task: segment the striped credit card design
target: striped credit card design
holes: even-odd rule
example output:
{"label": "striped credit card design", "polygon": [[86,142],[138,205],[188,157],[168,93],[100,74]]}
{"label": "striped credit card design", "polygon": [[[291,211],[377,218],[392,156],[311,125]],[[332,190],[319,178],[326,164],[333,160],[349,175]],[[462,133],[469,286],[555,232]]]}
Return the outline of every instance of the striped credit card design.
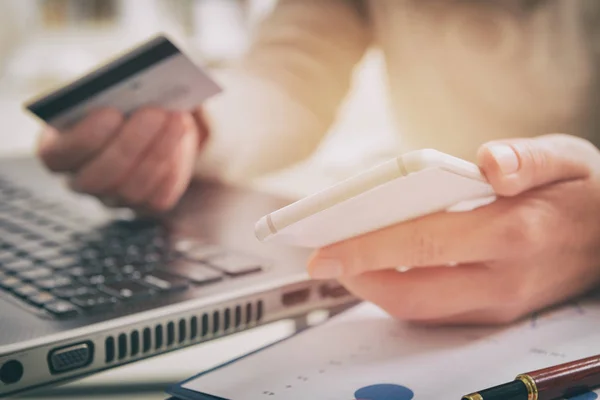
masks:
{"label": "striped credit card design", "polygon": [[159,35],[140,45],[127,53],[53,92],[28,103],[24,106],[39,118],[59,130],[67,129],[87,114],[98,108],[105,107],[115,108],[127,115],[143,106],[156,106],[171,110],[190,110],[199,105],[208,98],[220,92],[221,88],[197,65],[164,35]]}

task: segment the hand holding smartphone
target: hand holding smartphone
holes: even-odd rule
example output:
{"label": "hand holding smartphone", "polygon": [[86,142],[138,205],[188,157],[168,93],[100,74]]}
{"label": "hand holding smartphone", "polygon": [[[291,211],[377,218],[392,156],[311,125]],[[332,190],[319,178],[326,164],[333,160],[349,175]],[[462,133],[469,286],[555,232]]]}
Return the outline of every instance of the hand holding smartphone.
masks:
{"label": "hand holding smartphone", "polygon": [[308,248],[318,248],[419,217],[442,211],[467,211],[493,202],[496,198],[493,189],[475,164],[432,149],[425,149],[408,153],[390,160],[366,171],[264,216],[256,224],[255,231],[257,238],[261,241]]}

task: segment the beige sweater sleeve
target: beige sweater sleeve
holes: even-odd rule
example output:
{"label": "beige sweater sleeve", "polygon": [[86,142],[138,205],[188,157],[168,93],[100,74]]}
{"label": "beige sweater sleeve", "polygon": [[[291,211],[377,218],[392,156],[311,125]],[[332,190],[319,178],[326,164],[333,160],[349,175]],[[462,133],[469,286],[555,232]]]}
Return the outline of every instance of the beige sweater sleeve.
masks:
{"label": "beige sweater sleeve", "polygon": [[249,179],[290,166],[305,159],[315,150],[335,118],[337,109],[349,88],[354,67],[361,59],[370,41],[367,17],[363,11],[361,2],[350,0],[281,0],[270,15],[257,30],[249,51],[238,63],[215,76],[225,90],[202,106],[210,133],[206,145],[199,154],[196,171],[199,176],[215,177],[227,181],[239,181]]}

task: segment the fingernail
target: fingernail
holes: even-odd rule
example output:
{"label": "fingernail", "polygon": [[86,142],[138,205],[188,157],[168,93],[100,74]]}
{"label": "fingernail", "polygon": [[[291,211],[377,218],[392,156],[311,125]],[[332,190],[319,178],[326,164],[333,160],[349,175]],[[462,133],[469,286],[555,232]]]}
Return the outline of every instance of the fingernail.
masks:
{"label": "fingernail", "polygon": [[500,168],[501,172],[505,175],[512,174],[518,171],[519,167],[519,161],[518,157],[513,148],[508,145],[502,144],[494,144],[496,145],[491,145],[488,149],[496,161]]}
{"label": "fingernail", "polygon": [[316,279],[332,279],[338,277],[342,275],[342,265],[340,261],[332,259],[323,259],[314,262],[311,271],[311,276]]}

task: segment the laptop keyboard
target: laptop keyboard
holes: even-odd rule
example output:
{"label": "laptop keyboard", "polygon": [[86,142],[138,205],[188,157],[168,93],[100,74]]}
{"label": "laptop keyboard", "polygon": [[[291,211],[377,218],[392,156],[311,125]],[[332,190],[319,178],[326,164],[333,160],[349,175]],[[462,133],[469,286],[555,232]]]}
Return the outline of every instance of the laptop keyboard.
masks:
{"label": "laptop keyboard", "polygon": [[90,313],[97,313],[124,304],[182,291],[201,285],[210,285],[228,278],[235,278],[264,271],[262,261],[246,255],[229,252],[215,246],[182,239],[174,244],[161,225],[146,221],[118,221],[111,225],[98,228],[85,219],[76,216],[59,205],[42,199],[0,177],[0,291],[27,305],[30,310],[59,318],[73,318]]}

